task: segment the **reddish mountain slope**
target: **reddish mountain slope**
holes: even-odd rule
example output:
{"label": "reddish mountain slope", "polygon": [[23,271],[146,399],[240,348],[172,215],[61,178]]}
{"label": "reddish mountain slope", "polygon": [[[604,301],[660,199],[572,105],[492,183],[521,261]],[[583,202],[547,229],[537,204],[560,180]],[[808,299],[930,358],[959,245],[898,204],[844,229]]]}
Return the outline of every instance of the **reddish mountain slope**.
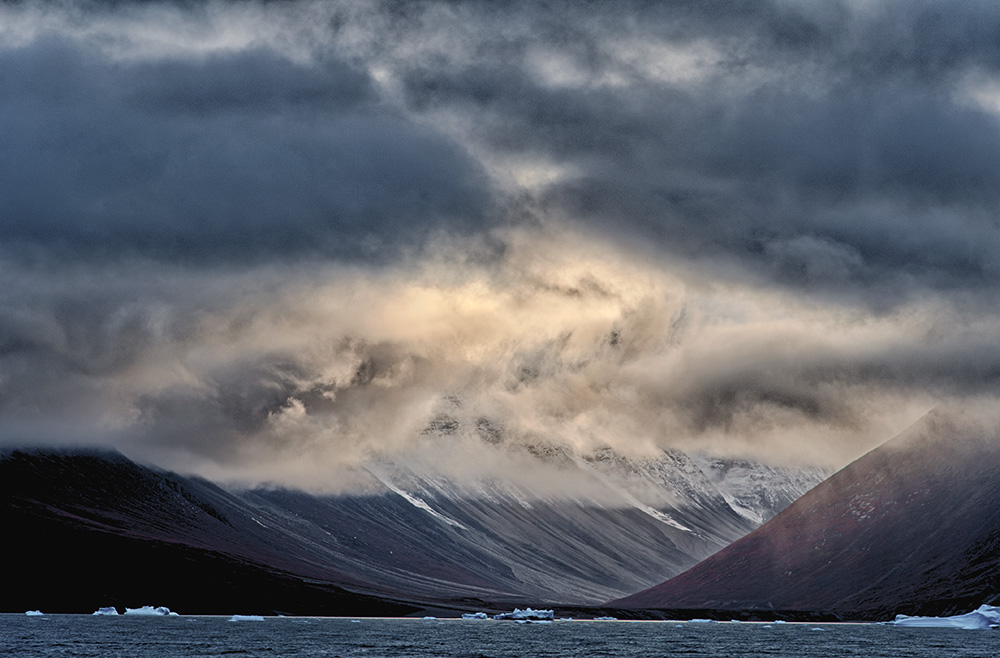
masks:
{"label": "reddish mountain slope", "polygon": [[847,619],[883,619],[896,614],[950,614],[1000,600],[1000,505],[995,504],[1000,490],[1000,431],[996,428],[934,411],[903,434],[861,458],[826,480],[757,530],[676,577],[661,584],[609,604],[623,607],[740,610],[825,611]]}

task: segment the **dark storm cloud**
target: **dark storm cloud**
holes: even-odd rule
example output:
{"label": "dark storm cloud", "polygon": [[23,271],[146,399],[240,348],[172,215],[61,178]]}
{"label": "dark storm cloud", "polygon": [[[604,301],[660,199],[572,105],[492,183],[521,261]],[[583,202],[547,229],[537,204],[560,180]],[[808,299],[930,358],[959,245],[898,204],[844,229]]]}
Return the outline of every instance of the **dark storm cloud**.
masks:
{"label": "dark storm cloud", "polygon": [[[989,3],[763,3],[622,3],[583,10],[564,4],[523,11],[540,17],[512,39],[485,32],[473,56],[429,67],[403,64],[409,103],[420,112],[455,108],[478,117],[478,136],[495,152],[530,152],[575,172],[541,191],[547,212],[587,222],[614,236],[623,232],[652,238],[671,253],[735,259],[754,272],[795,286],[890,298],[902,289],[991,287],[1000,246],[995,217],[1000,209],[1000,122],[996,114],[962,97],[966,76],[992,74],[1000,61],[1000,9]],[[707,46],[710,60],[688,80],[664,81],[646,74],[652,60],[626,62],[609,43],[622,38],[652,39],[680,49]],[[568,83],[546,79],[532,64],[532,47],[566,58],[576,78]]]}
{"label": "dark storm cloud", "polygon": [[381,107],[366,72],[331,55],[299,64],[271,50],[260,48],[200,56],[175,55],[152,61],[117,61],[64,39],[54,37],[3,49],[0,60],[0,238],[7,249],[39,249],[62,256],[117,256],[128,254],[187,260],[243,260],[309,254],[370,258],[373,251],[419,241],[434,228],[460,230],[489,221],[490,194],[480,170],[458,145],[429,128],[419,127]]}

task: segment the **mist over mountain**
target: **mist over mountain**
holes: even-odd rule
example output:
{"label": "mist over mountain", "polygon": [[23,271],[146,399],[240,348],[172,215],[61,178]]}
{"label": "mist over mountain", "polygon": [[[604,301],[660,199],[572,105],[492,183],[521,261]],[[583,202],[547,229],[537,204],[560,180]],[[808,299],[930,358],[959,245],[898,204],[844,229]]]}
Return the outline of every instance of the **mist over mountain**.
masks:
{"label": "mist over mountain", "polygon": [[890,618],[897,614],[945,615],[967,612],[983,603],[996,604],[1000,599],[1000,513],[993,503],[1000,478],[1000,429],[992,415],[954,409],[933,411],[903,433],[839,471],[754,532],[678,576],[649,589],[611,603],[627,607],[826,612],[846,619],[869,620]]}

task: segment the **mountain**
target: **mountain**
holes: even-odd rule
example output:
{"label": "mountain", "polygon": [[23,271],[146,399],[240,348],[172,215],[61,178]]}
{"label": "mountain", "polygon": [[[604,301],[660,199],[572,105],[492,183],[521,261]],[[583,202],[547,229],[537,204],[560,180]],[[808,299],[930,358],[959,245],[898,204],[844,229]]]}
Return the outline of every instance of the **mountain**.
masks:
{"label": "mountain", "polygon": [[349,590],[363,589],[364,584],[316,559],[309,546],[286,539],[283,529],[262,527],[255,517],[256,510],[235,496],[203,480],[186,478],[141,467],[116,453],[104,451],[13,451],[0,457],[0,523],[5,535],[0,554],[5,570],[0,596],[0,611],[11,612],[39,608],[54,612],[90,612],[104,606],[162,605],[186,612],[211,614],[283,612],[337,615],[341,614],[400,615],[418,609],[414,606]]}
{"label": "mountain", "polygon": [[[104,605],[164,605],[183,612],[225,613],[404,614],[428,605],[467,607],[539,602],[591,605],[647,586],[680,572],[753,529],[762,513],[750,495],[736,511],[727,501],[738,499],[746,473],[758,472],[778,482],[777,470],[748,463],[730,485],[705,473],[683,452],[665,451],[646,459],[627,457],[606,449],[581,457],[556,446],[531,445],[520,456],[573,483],[570,495],[539,494],[522,484],[490,478],[456,481],[411,463],[375,460],[364,468],[369,481],[362,494],[318,495],[287,489],[229,490],[204,480],[141,466],[116,453],[103,451],[11,450],[0,454],[0,523],[14,540],[2,543],[3,564],[17,565],[0,590],[0,610],[90,611]],[[805,486],[822,478],[820,472],[788,471],[783,487]]]}
{"label": "mountain", "polygon": [[857,460],[816,487],[761,527],[677,577],[608,605],[637,608],[702,609],[741,611],[766,610],[827,612],[844,619],[885,619],[898,614],[942,615],[965,612],[981,604],[1000,602],[1000,508],[995,504],[1000,482],[1000,432],[995,425],[936,410],[894,439]]}

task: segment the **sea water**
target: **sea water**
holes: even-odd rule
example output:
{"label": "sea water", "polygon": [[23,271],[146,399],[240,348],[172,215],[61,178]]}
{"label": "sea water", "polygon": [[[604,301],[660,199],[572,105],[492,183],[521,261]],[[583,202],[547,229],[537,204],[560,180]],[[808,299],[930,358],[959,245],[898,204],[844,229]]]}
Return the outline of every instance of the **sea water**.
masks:
{"label": "sea water", "polygon": [[890,627],[882,625],[839,624],[687,623],[670,622],[558,621],[548,624],[519,624],[507,621],[387,619],[271,618],[230,622],[231,617],[182,616],[176,617],[95,617],[87,615],[55,615],[33,616],[0,614],[0,656],[15,658],[41,656],[110,658],[267,657],[314,657],[417,658],[450,656],[469,658],[721,656],[788,658],[856,656],[861,657],[992,657],[1000,654],[1000,631]]}

